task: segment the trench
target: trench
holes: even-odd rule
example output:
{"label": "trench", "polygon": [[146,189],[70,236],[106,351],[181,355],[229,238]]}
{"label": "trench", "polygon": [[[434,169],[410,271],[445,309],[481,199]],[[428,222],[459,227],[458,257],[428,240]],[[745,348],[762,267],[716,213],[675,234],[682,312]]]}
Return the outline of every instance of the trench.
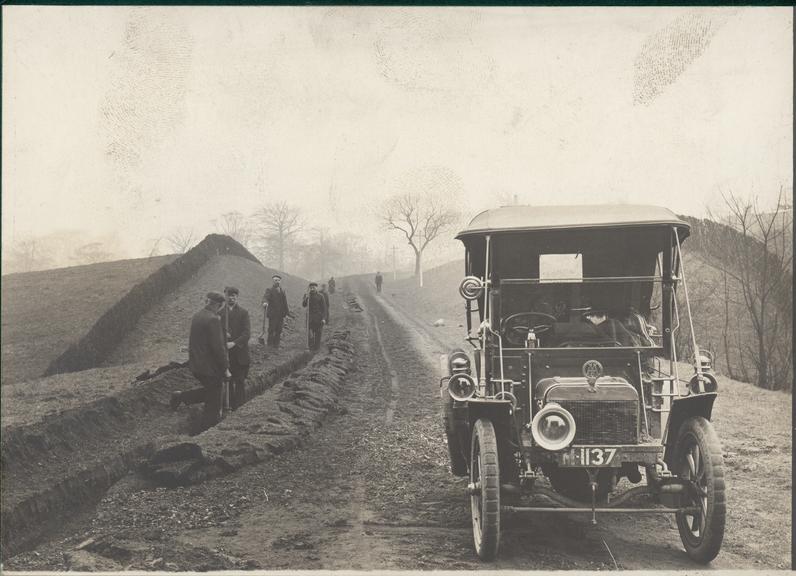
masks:
{"label": "trench", "polygon": [[[190,414],[181,418],[168,407],[171,392],[184,388],[186,383],[195,384],[187,368],[179,368],[161,374],[116,396],[103,398],[84,406],[46,417],[35,424],[4,430],[0,455],[3,488],[1,540],[3,560],[35,547],[55,533],[72,517],[89,510],[100,502],[109,489],[153,454],[161,437],[190,432]],[[303,351],[284,362],[248,379],[244,404],[249,402],[309,363],[314,354]]]}

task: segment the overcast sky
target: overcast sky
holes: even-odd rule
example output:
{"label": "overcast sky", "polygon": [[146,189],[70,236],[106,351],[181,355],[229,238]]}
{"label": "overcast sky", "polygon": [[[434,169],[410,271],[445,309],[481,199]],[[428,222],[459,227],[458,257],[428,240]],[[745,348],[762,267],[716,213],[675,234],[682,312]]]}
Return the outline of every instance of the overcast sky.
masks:
{"label": "overcast sky", "polygon": [[373,231],[366,209],[400,188],[435,178],[458,190],[471,211],[515,195],[525,204],[628,202],[664,204],[679,213],[701,215],[726,192],[772,199],[781,185],[792,186],[792,8],[578,8],[76,7],[4,6],[3,11],[3,242],[70,229],[117,237],[130,256],[143,255],[148,241],[184,226],[206,234],[219,214],[235,210],[248,213],[268,201],[285,200],[301,205],[332,228]]}

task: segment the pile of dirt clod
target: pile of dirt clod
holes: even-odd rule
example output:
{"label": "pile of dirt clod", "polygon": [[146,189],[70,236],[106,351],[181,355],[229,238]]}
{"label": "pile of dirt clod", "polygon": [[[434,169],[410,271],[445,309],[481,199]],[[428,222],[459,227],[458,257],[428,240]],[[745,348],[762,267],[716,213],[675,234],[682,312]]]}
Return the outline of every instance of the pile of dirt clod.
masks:
{"label": "pile of dirt clod", "polygon": [[268,459],[300,444],[304,436],[318,425],[327,412],[336,407],[338,394],[353,363],[354,347],[348,340],[349,331],[339,329],[327,341],[328,352],[315,358],[306,368],[298,371],[263,394],[253,399],[214,427],[194,437],[182,437],[167,441],[151,457],[147,466],[147,474],[158,484],[171,487],[195,484],[208,478],[231,472],[244,466]]}
{"label": "pile of dirt clod", "polygon": [[41,376],[50,362],[66,349],[75,338],[87,332],[103,314],[136,284],[177,257],[171,255],[102,263],[35,272],[2,275],[2,334],[2,349],[0,381],[4,385]]}

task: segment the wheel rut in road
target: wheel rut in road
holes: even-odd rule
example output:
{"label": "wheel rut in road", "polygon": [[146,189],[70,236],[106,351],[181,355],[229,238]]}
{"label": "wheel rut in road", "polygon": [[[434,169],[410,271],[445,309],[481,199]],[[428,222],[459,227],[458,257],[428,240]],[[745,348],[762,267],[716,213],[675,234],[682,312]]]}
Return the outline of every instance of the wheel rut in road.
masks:
{"label": "wheel rut in road", "polygon": [[382,358],[386,364],[390,379],[390,386],[391,396],[388,402],[388,406],[385,415],[384,420],[387,425],[392,423],[399,392],[399,382],[398,375],[386,350],[379,325],[379,321],[374,317],[369,315],[374,329]]}

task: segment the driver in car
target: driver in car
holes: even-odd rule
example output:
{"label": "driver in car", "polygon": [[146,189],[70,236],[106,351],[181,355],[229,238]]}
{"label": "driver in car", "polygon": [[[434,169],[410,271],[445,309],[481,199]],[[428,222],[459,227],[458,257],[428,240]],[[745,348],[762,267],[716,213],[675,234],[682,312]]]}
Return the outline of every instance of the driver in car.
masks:
{"label": "driver in car", "polygon": [[607,315],[606,310],[599,308],[593,308],[584,314],[587,321],[592,324],[599,335],[604,338],[618,343],[622,346],[641,346],[640,340],[625,327],[622,323]]}

